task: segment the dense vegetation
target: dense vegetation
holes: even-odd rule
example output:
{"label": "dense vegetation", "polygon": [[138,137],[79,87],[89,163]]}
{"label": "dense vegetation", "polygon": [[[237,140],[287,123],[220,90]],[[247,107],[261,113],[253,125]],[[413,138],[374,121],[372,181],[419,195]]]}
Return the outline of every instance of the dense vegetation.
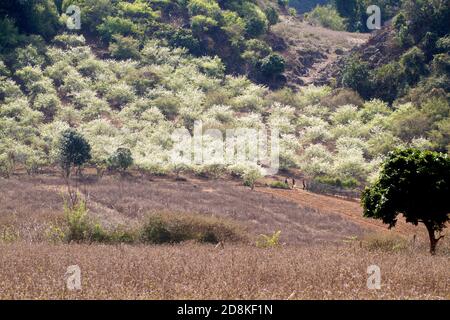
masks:
{"label": "dense vegetation", "polygon": [[[276,68],[267,73],[264,62],[274,54],[271,48],[263,38],[273,24],[278,22],[279,11],[286,8],[284,2],[270,1],[256,2],[251,0],[239,1],[193,0],[148,0],[123,1],[111,0],[58,0],[36,0],[19,2],[8,0],[0,5],[0,43],[3,53],[16,46],[26,44],[32,40],[23,34],[38,35],[49,41],[59,30],[63,30],[70,15],[66,14],[71,5],[79,6],[81,13],[81,32],[85,35],[101,39],[99,45],[109,47],[109,54],[116,59],[136,58],[139,51],[149,39],[157,39],[172,47],[182,47],[187,49],[189,53],[198,56],[204,55],[219,56],[225,63],[229,73],[246,73],[259,81],[266,82],[272,79],[272,71],[278,74],[284,70]],[[15,58],[6,55],[6,60]],[[37,42],[40,38],[33,37]]]}
{"label": "dense vegetation", "polygon": [[351,57],[348,62],[343,74],[342,81],[343,85],[358,91],[365,98],[379,98],[390,103],[400,98],[412,101],[418,106],[425,100],[431,97],[440,97],[449,100],[450,78],[449,33],[448,22],[450,18],[450,8],[448,0],[429,1],[415,1],[403,0],[401,9],[394,18],[392,24],[392,32],[386,41],[386,54],[390,57],[379,66],[374,69],[370,61],[366,61],[357,55]]}
{"label": "dense vegetation", "polygon": [[[101,174],[107,167],[123,171],[132,166],[145,173],[162,174],[184,170],[215,177],[230,173],[241,177],[252,188],[261,168],[247,162],[236,165],[213,163],[180,167],[170,162],[171,134],[175,128],[185,128],[192,131],[195,120],[202,120],[204,128],[259,128],[271,126],[279,129],[281,136],[281,169],[299,168],[309,178],[332,185],[354,187],[362,185],[376,177],[380,164],[387,153],[398,147],[413,147],[447,152],[450,144],[448,89],[443,89],[444,95],[420,96],[420,103],[377,99],[375,94],[365,95],[361,88],[370,77],[365,75],[364,62],[355,61],[347,66],[356,72],[346,72],[345,85],[361,93],[365,100],[352,90],[327,87],[307,87],[297,92],[287,88],[275,91],[250,81],[248,77],[231,75],[235,59],[243,61],[251,78],[255,74],[271,80],[283,72],[285,61],[268,47],[264,37],[284,6],[283,2],[224,1],[202,0],[180,1],[79,1],[82,8],[82,31],[68,31],[64,26],[66,15],[62,14],[72,1],[35,0],[24,2],[13,8],[11,0],[0,5],[1,42],[0,71],[0,174],[7,177],[17,168],[24,168],[32,175],[46,166],[61,164],[61,136],[70,128],[89,143],[89,162]],[[414,50],[400,60],[404,71],[421,82],[421,65]],[[428,60],[441,71],[449,54],[434,50]],[[446,38],[437,30],[436,50],[446,45]],[[203,141],[207,150],[213,142]]]}

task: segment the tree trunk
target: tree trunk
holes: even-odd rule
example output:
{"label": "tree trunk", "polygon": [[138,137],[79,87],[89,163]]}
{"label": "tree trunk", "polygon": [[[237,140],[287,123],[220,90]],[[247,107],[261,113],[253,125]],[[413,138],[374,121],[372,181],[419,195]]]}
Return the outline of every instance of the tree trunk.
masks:
{"label": "tree trunk", "polygon": [[436,238],[435,231],[431,224],[429,223],[424,222],[428,232],[430,241],[430,253],[431,255],[435,255],[436,251],[436,247],[438,242],[442,237]]}

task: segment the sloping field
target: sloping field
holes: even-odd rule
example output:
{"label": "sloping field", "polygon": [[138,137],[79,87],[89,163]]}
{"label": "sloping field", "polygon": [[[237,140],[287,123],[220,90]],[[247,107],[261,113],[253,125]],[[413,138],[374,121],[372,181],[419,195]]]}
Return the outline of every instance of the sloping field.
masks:
{"label": "sloping field", "polygon": [[[243,225],[248,231],[251,238],[261,233],[267,234],[282,230],[282,241],[289,244],[328,242],[340,242],[346,237],[363,235],[368,227],[352,220],[333,212],[342,209],[306,203],[286,198],[281,195],[254,191],[242,186],[241,182],[229,181],[190,179],[185,182],[167,178],[156,178],[152,181],[140,178],[130,178],[106,177],[98,182],[93,181],[80,184],[79,189],[88,196],[89,213],[104,225],[131,224],[138,221],[147,214],[167,211],[181,213],[192,213],[229,218]],[[20,234],[21,239],[42,240],[42,235],[49,224],[62,219],[63,197],[66,187],[62,179],[52,176],[42,176],[34,178],[23,177],[0,181],[0,224],[9,226]]]}
{"label": "sloping field", "polygon": [[[263,188],[258,189],[258,191],[263,193],[275,195],[276,196],[299,204],[300,205],[309,207],[322,212],[328,212],[333,215],[336,214],[360,226],[376,232],[386,232],[389,230],[387,225],[378,220],[364,218],[363,215],[360,203],[356,200],[349,200],[336,197],[317,194],[299,189],[293,190],[282,190]],[[403,218],[400,218],[397,225],[393,231],[402,234],[406,236],[410,236],[414,234],[424,234],[425,228],[418,226],[416,227],[405,222]]]}

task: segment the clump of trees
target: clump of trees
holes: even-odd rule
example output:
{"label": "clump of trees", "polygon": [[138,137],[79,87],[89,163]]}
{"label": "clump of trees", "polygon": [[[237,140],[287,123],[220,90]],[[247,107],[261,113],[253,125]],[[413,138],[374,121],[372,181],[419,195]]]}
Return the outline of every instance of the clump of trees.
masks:
{"label": "clump of trees", "polygon": [[364,208],[364,216],[379,219],[391,227],[396,226],[398,214],[402,214],[408,222],[416,225],[420,223],[424,224],[428,232],[430,241],[430,253],[435,255],[437,243],[444,237],[441,233],[450,219],[450,205],[448,198],[450,191],[450,158],[446,155],[440,153],[410,149],[393,151],[384,163],[378,180],[370,187],[366,189],[362,197],[362,201]]}

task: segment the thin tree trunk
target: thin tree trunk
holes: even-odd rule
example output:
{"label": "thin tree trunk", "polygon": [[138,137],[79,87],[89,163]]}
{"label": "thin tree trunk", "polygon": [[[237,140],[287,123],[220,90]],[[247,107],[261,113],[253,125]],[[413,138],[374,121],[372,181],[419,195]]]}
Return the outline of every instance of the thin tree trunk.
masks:
{"label": "thin tree trunk", "polygon": [[428,232],[430,241],[430,253],[431,255],[435,255],[436,253],[436,247],[438,243],[438,242],[443,236],[436,238],[435,231],[431,224],[429,223],[424,222]]}

